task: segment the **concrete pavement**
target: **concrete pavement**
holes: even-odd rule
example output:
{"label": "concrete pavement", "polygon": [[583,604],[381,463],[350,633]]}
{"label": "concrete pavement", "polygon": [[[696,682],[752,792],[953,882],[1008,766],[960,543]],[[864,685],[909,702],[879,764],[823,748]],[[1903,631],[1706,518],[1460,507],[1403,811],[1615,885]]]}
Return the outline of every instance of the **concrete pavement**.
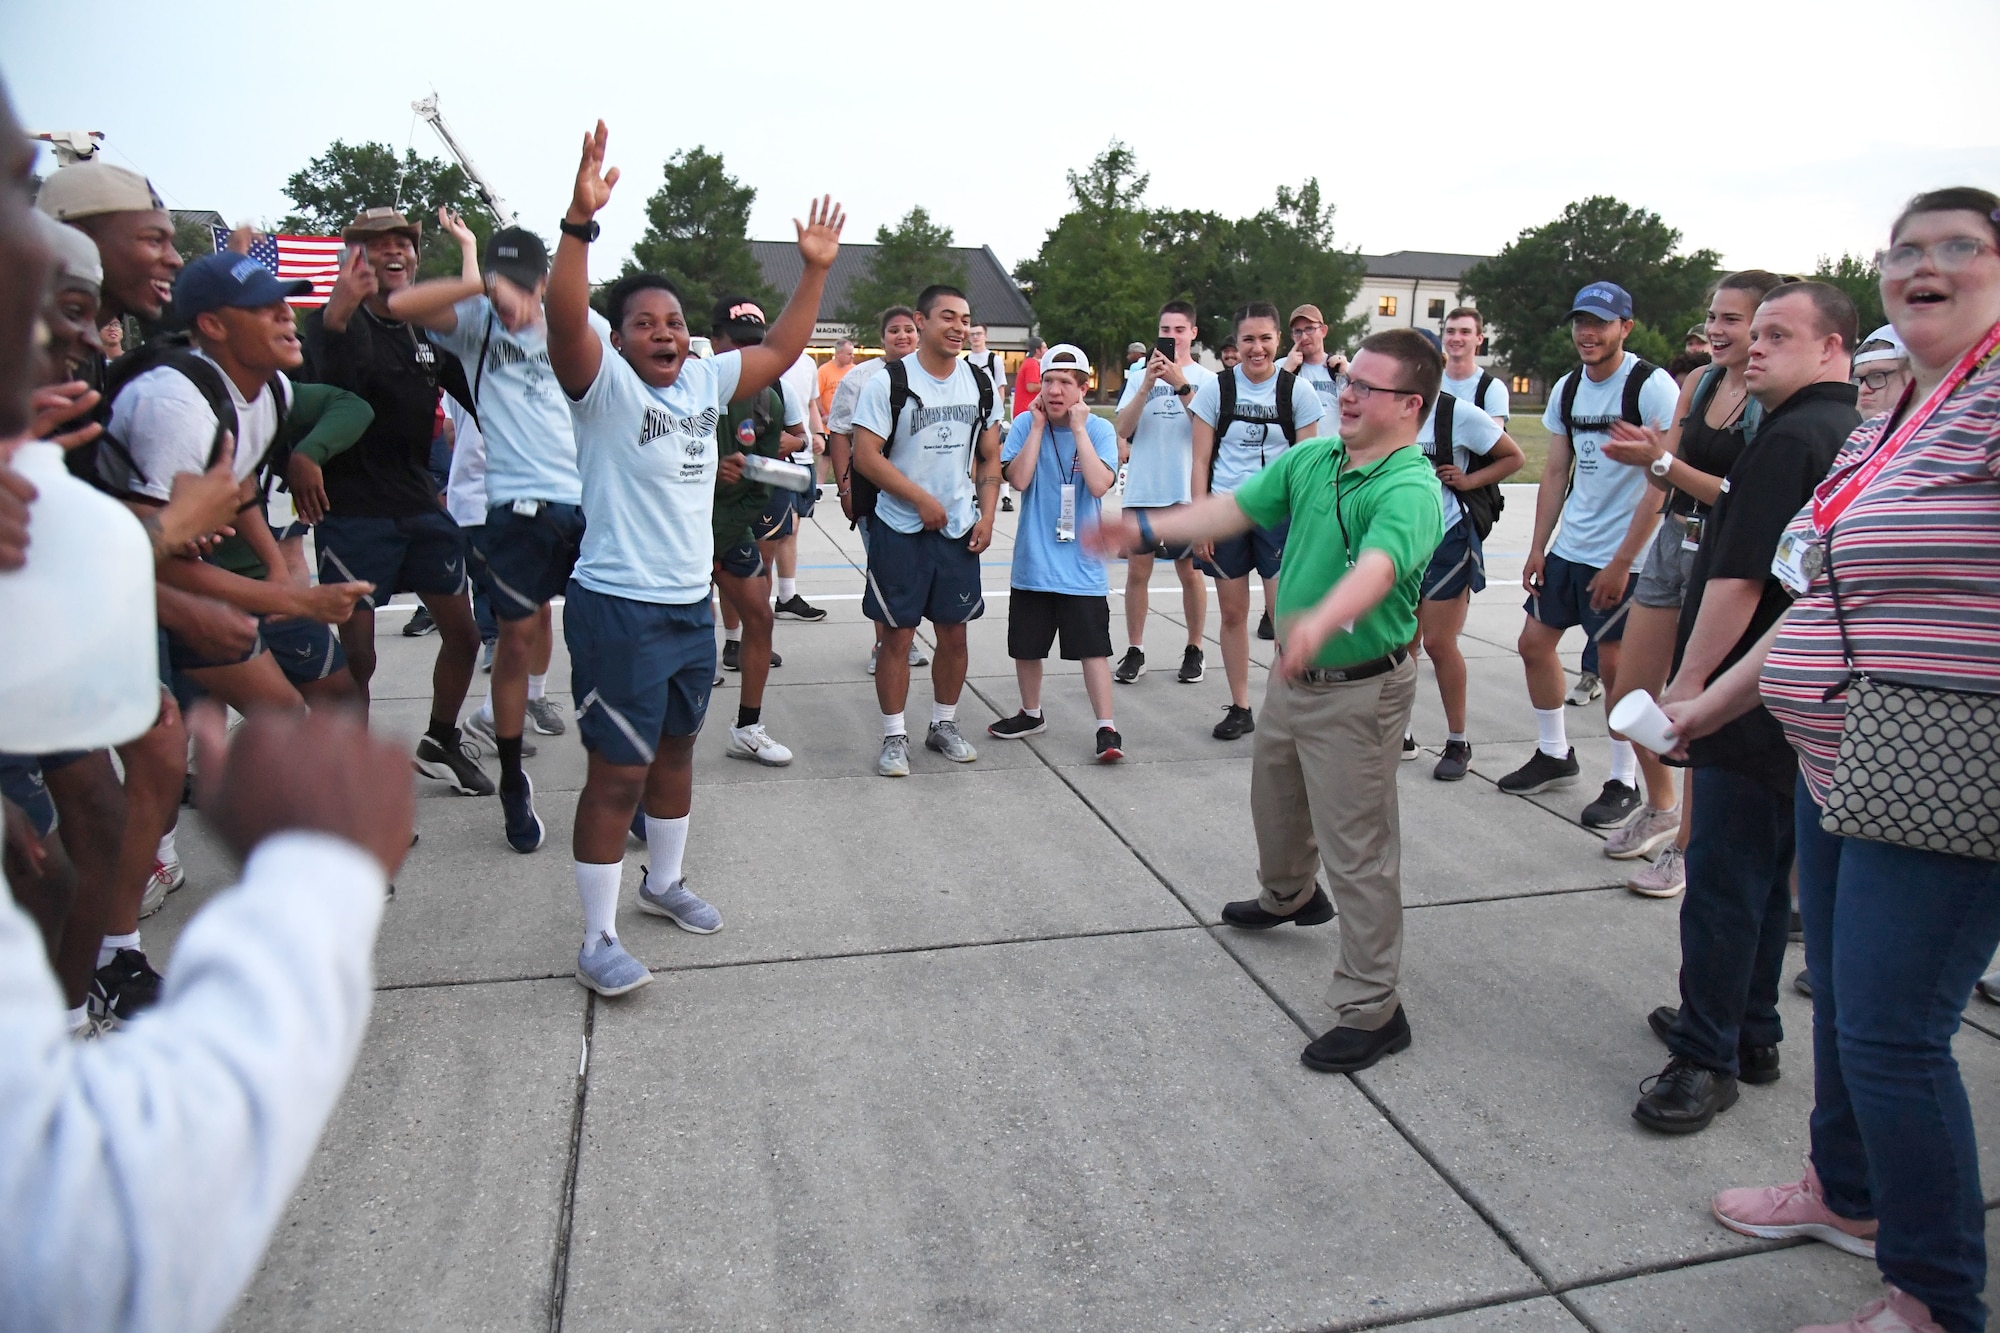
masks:
{"label": "concrete pavement", "polygon": [[[1644,1014],[1676,999],[1677,905],[1634,898],[1577,815],[1604,777],[1602,707],[1567,710],[1585,775],[1578,787],[1520,801],[1491,785],[1531,749],[1535,733],[1513,648],[1531,497],[1518,497],[1490,542],[1494,582],[1468,618],[1475,775],[1456,786],[1430,781],[1431,756],[1401,768],[1412,1049],[1352,1079],[1308,1072],[1297,1053],[1330,1020],[1318,997],[1333,963],[1336,927],[1245,935],[1215,926],[1222,902],[1255,893],[1247,801],[1249,744],[1208,737],[1227,697],[1210,609],[1207,682],[1177,685],[1179,596],[1170,572],[1156,573],[1150,673],[1115,696],[1129,760],[1111,769],[1091,763],[1091,717],[1073,665],[1049,663],[1046,734],[1024,743],[988,739],[983,726],[1017,706],[1000,597],[976,626],[961,723],[982,754],[966,767],[916,749],[909,780],[873,776],[878,731],[853,538],[829,501],[802,541],[801,591],[833,613],[823,624],[781,623],[765,723],[799,758],[776,771],[722,756],[737,678],[718,690],[698,754],[689,879],[726,917],[721,934],[692,937],[633,906],[643,850],[632,847],[620,931],[657,983],[619,1001],[596,1001],[570,979],[580,930],[567,839],[584,762],[572,730],[529,761],[549,841],[527,858],[504,845],[497,802],[458,798],[420,781],[421,833],[380,934],[377,1007],[355,1077],[234,1326],[245,1329],[1275,1329],[1569,1330],[1776,1329],[1843,1316],[1877,1290],[1873,1266],[1827,1249],[1754,1243],[1713,1223],[1706,1202],[1717,1188],[1797,1178],[1811,1098],[1808,1004],[1786,988],[1784,1073],[1690,1139],[1651,1136],[1628,1118],[1640,1081],[1665,1061]],[[375,724],[414,737],[424,720],[434,639],[405,640],[385,614]],[[2000,1010],[1985,1009],[1957,1040],[1992,1180],[2000,1177]],[[144,926],[153,956],[230,872],[197,817],[180,838],[191,884]],[[1433,753],[1444,729],[1427,670],[1415,725]],[[1006,516],[985,585],[1004,591],[1013,516]],[[930,697],[920,668],[908,712],[919,731]],[[1256,643],[1255,703],[1270,645]],[[569,684],[560,648],[551,693]]]}

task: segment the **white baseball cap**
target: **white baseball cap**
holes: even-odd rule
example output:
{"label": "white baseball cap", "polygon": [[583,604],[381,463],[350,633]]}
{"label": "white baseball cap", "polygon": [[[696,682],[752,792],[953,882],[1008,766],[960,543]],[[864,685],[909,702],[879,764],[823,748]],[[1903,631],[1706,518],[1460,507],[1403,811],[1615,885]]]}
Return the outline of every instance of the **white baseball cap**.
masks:
{"label": "white baseball cap", "polygon": [[1908,350],[1892,325],[1885,325],[1869,335],[1852,359],[1852,365],[1857,368],[1878,362],[1906,359]]}
{"label": "white baseball cap", "polygon": [[1079,372],[1088,377],[1093,369],[1087,355],[1075,345],[1064,343],[1050,346],[1039,359],[1044,374],[1056,370]]}

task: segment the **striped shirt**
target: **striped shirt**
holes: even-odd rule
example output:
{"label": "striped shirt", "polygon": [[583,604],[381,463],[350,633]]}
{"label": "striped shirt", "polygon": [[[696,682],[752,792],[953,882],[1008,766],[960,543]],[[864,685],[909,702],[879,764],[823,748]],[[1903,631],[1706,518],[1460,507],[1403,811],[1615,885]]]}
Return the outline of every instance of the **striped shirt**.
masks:
{"label": "striped shirt", "polygon": [[[2000,693],[2000,355],[1976,370],[1846,510],[1834,526],[1832,562],[1856,667],[1883,677],[1940,688]],[[1763,699],[1800,755],[1802,775],[1815,802],[1825,805],[1845,716],[1846,694],[1822,698],[1848,678],[1825,568],[1785,618],[1760,680]],[[1836,479],[1862,464],[1890,431],[1893,414],[1883,414],[1857,427],[1828,475]],[[1790,522],[1788,533],[1812,536],[1810,503]]]}

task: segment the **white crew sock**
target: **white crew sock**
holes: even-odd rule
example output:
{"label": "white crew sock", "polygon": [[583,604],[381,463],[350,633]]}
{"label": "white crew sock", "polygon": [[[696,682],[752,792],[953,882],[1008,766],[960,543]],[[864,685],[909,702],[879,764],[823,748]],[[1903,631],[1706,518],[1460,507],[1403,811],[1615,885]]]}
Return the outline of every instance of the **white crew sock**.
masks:
{"label": "white crew sock", "polygon": [[594,954],[602,945],[602,935],[609,934],[613,940],[618,939],[615,920],[621,884],[622,863],[599,864],[577,861],[573,863],[578,893],[584,916],[584,954]]}
{"label": "white crew sock", "polygon": [[903,712],[892,714],[880,714],[884,736],[907,735],[905,720]]}
{"label": "white crew sock", "polygon": [[1098,718],[1096,723],[1098,730],[1116,730],[1115,721],[1110,718]]}
{"label": "white crew sock", "polygon": [[1129,647],[1142,653],[1144,652],[1142,634],[1140,638],[1135,638],[1130,641]]}
{"label": "white crew sock", "polygon": [[671,885],[682,877],[684,854],[692,815],[669,819],[658,819],[649,815],[645,817],[646,838],[650,860],[649,873],[656,888]]}
{"label": "white crew sock", "polygon": [[529,674],[527,698],[531,700],[537,700],[545,698],[547,673],[537,675]]}
{"label": "white crew sock", "polygon": [[1552,710],[1534,709],[1538,731],[1538,748],[1544,753],[1558,759],[1568,758],[1569,749],[1566,739],[1565,716],[1561,705]]}
{"label": "white crew sock", "polygon": [[1629,786],[1637,786],[1638,761],[1633,743],[1628,740],[1619,740],[1614,738],[1610,740],[1611,757],[1610,778]]}
{"label": "white crew sock", "polygon": [[1028,708],[1024,706],[1021,711],[1027,716],[1038,719],[1042,717],[1042,710],[1040,707]]}
{"label": "white crew sock", "polygon": [[137,950],[141,949],[140,934],[136,931],[127,935],[107,935],[102,937],[96,966],[101,968],[110,963],[119,949],[127,948]]}
{"label": "white crew sock", "polygon": [[477,711],[477,715],[490,725],[494,724],[496,719],[493,707],[493,699],[491,683],[480,707]]}
{"label": "white crew sock", "polygon": [[1467,739],[1466,733],[1462,732],[1449,732],[1447,738],[1447,742],[1453,742],[1464,743]]}
{"label": "white crew sock", "polygon": [[88,1027],[89,1021],[88,1004],[67,1011],[66,1015],[69,1034],[74,1036]]}
{"label": "white crew sock", "polygon": [[732,628],[725,626],[724,635],[726,641],[740,643],[743,633],[741,625]]}
{"label": "white crew sock", "polygon": [[779,602],[784,602],[789,600],[797,594],[797,578],[776,577],[776,597]]}
{"label": "white crew sock", "polygon": [[931,709],[931,724],[935,725],[942,722],[955,721],[957,703],[946,704],[933,701]]}
{"label": "white crew sock", "polygon": [[164,865],[172,865],[178,863],[176,840],[177,828],[170,828],[160,840],[156,854],[157,859]]}

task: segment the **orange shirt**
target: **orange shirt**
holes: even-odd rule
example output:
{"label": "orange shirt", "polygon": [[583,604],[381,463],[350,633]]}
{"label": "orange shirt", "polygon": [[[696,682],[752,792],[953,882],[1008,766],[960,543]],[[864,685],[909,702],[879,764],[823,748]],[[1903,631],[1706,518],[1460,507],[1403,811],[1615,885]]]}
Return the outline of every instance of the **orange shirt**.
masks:
{"label": "orange shirt", "polygon": [[842,366],[831,358],[819,367],[817,382],[821,409],[823,416],[830,415],[833,396],[839,384],[848,372],[853,369],[853,365]]}

